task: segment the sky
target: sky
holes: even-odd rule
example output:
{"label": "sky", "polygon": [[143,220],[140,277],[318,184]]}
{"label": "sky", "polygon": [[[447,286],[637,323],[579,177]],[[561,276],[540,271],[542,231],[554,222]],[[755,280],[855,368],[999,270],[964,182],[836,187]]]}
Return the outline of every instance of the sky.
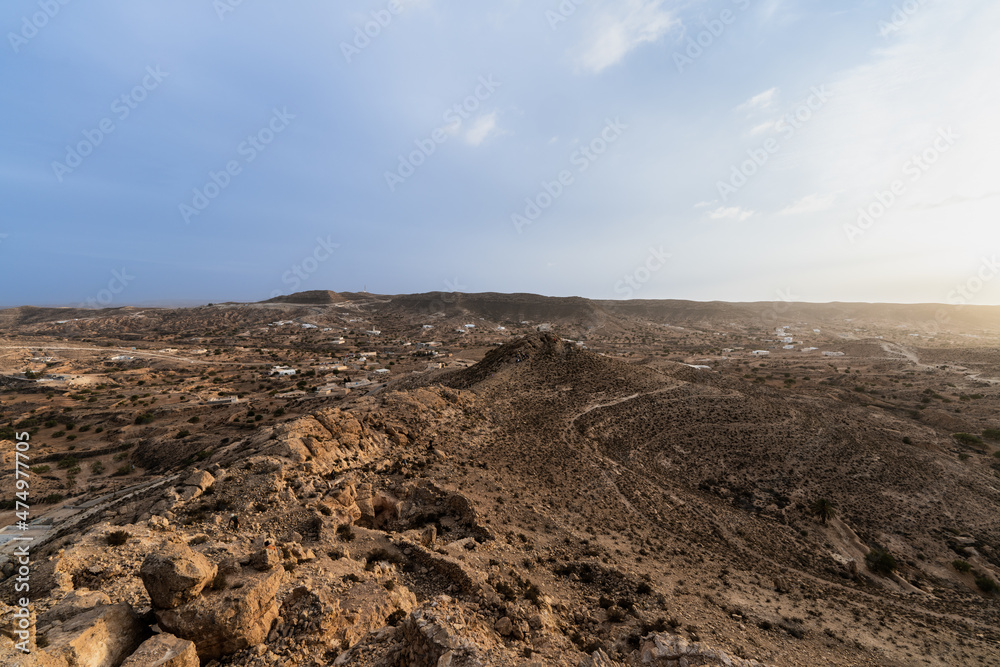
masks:
{"label": "sky", "polygon": [[0,305],[110,306],[251,301],[313,288],[391,294],[433,291],[528,292],[557,296],[744,301],[843,301],[999,304],[1000,144],[1000,52],[994,44],[1000,6],[995,0],[690,0],[385,0],[349,2],[232,0],[127,3],[102,0],[6,0],[0,8]]}

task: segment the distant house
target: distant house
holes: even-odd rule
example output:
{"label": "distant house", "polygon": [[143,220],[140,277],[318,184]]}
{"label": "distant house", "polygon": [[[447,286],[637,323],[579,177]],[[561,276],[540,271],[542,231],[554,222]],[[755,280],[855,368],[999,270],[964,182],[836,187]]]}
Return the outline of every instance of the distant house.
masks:
{"label": "distant house", "polygon": [[427,330],[433,329],[435,327],[432,325],[424,325],[423,324],[422,329]]}
{"label": "distant house", "polygon": [[276,395],[276,398],[290,398],[304,396],[306,391],[298,390],[291,391],[279,394]]}
{"label": "distant house", "polygon": [[771,353],[770,352],[766,350],[755,350],[750,353],[755,356],[767,356]]}
{"label": "distant house", "polygon": [[390,370],[385,368],[379,368],[375,370],[374,371],[375,374],[385,375],[390,373]]}
{"label": "distant house", "polygon": [[291,376],[296,374],[296,370],[288,367],[282,366],[274,366],[270,372],[270,375],[282,377],[283,376]]}
{"label": "distant house", "polygon": [[338,338],[334,338],[329,341],[332,344],[344,344],[346,340],[342,337],[336,337]]}
{"label": "distant house", "polygon": [[823,356],[832,357],[839,357],[844,356],[845,353],[837,351],[823,351],[822,354]]}
{"label": "distant house", "polygon": [[464,327],[468,329],[471,328],[475,328],[476,325],[474,324],[465,324]]}
{"label": "distant house", "polygon": [[372,336],[377,336],[381,334],[381,330],[368,330],[364,332],[367,334],[365,335]]}
{"label": "distant house", "polygon": [[369,386],[373,384],[370,380],[365,379],[351,382],[344,383],[346,388],[359,388]]}
{"label": "distant house", "polygon": [[211,406],[220,405],[226,405],[237,404],[245,401],[235,396],[225,397],[207,400],[205,404]]}
{"label": "distant house", "polygon": [[328,396],[345,396],[350,393],[350,389],[336,384],[329,384],[317,388],[315,392],[319,395]]}
{"label": "distant house", "polygon": [[117,355],[112,357],[111,356],[111,361],[130,361],[134,359],[134,357],[126,355]]}
{"label": "distant house", "polygon": [[359,356],[366,359],[371,358],[373,359],[377,357],[378,352],[361,352],[360,351]]}

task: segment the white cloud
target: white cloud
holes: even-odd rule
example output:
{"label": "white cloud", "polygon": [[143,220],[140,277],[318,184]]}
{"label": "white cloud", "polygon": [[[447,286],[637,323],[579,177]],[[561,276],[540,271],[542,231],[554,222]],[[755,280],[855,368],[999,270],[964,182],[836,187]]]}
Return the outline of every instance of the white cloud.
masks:
{"label": "white cloud", "polygon": [[498,132],[497,123],[497,111],[478,116],[472,123],[468,130],[465,132],[464,139],[466,143],[472,146],[479,146],[488,138]]}
{"label": "white cloud", "polygon": [[610,3],[607,9],[598,12],[596,20],[597,24],[579,58],[580,63],[584,69],[597,73],[619,62],[630,52],[642,44],[657,41],[674,25],[679,22],[671,13],[661,8],[664,0],[625,0],[624,2]]}
{"label": "white cloud", "polygon": [[775,98],[778,91],[778,87],[773,87],[750,98],[736,107],[734,111],[741,112],[749,112],[761,110],[768,110],[774,106]]}
{"label": "white cloud", "polygon": [[760,134],[777,130],[778,121],[768,121],[755,126],[749,130],[749,134],[753,136]]}
{"label": "white cloud", "polygon": [[835,194],[824,195],[814,194],[810,194],[782,209],[778,214],[785,215],[795,215],[821,212],[830,209],[836,198]]}
{"label": "white cloud", "polygon": [[708,217],[713,220],[733,220],[740,222],[747,220],[756,213],[753,211],[734,206],[735,207],[721,207],[709,212]]}

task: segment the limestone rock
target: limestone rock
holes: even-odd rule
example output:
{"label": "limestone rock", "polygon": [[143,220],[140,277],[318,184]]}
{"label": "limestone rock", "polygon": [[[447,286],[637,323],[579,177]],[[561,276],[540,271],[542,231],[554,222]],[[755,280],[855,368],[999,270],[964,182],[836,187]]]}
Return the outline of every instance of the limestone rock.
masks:
{"label": "limestone rock", "polygon": [[49,643],[43,652],[54,660],[53,664],[59,664],[58,660],[64,660],[66,664],[75,667],[116,667],[139,646],[144,630],[131,606],[126,603],[111,605],[100,605],[70,618],[60,626],[51,627],[45,633]]}
{"label": "limestone rock", "polygon": [[279,565],[281,559],[277,549],[274,545],[270,545],[261,549],[253,554],[250,559],[250,566],[259,571],[268,571]]}
{"label": "limestone rock", "polygon": [[678,664],[683,660],[686,664],[695,665],[737,667],[766,667],[760,662],[735,657],[719,649],[712,648],[697,642],[690,642],[679,636],[660,633],[653,633],[643,638],[640,647],[640,656],[642,665],[669,665]]}
{"label": "limestone rock", "polygon": [[80,589],[69,593],[57,604],[39,616],[38,625],[43,627],[58,622],[62,622],[68,619],[100,605],[110,605],[111,600],[105,593]]}
{"label": "limestone rock", "polygon": [[182,639],[168,633],[161,633],[152,637],[141,644],[137,650],[122,663],[121,667],[200,667],[200,661],[194,643],[188,640]]}
{"label": "limestone rock", "polygon": [[167,543],[159,549],[145,557],[140,569],[140,576],[154,606],[161,609],[169,609],[174,608],[195,597],[212,581],[217,572],[217,566],[213,564],[204,556],[195,552],[185,545],[173,543]]}
{"label": "limestone rock", "polygon": [[231,587],[223,591],[210,591],[174,609],[157,610],[156,615],[160,626],[165,630],[179,637],[193,641],[202,660],[211,660],[263,642],[278,614],[276,594],[284,576],[283,568],[276,568],[267,572],[246,571]]}

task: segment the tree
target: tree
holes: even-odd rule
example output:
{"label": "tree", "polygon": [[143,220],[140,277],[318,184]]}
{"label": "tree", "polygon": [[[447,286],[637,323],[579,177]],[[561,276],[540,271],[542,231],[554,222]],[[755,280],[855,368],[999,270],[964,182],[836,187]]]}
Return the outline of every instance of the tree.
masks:
{"label": "tree", "polygon": [[828,500],[824,498],[821,498],[813,503],[811,507],[812,513],[819,518],[824,525],[826,525],[829,519],[833,518],[836,514],[835,506]]}

